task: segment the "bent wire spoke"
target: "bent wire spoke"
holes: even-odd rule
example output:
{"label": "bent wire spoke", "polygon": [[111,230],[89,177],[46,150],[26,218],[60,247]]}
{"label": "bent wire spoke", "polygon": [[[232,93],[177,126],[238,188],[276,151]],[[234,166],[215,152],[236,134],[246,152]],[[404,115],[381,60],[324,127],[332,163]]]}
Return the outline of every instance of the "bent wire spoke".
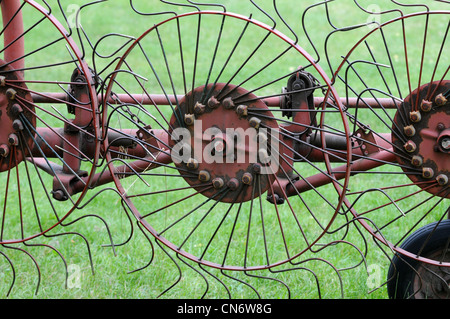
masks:
{"label": "bent wire spoke", "polygon": [[[40,251],[50,249],[64,264],[64,276],[66,284],[68,278],[67,263],[62,250],[54,246],[54,239],[72,236],[83,236],[76,231],[58,232],[59,226],[68,226],[62,223],[82,202],[89,185],[89,175],[94,172],[98,154],[95,150],[98,141],[99,131],[96,95],[88,66],[83,59],[81,51],[71,37],[71,32],[60,3],[48,5],[39,1],[10,1],[1,3],[3,26],[0,32],[4,40],[0,64],[2,125],[0,141],[2,152],[0,173],[7,182],[2,189],[2,233],[0,244],[8,250],[1,253],[6,256],[14,249],[30,256],[38,270],[37,294],[41,281],[41,274],[39,267]],[[89,139],[94,148],[86,151],[83,139]],[[70,128],[84,138],[80,140],[68,133]],[[75,190],[69,186],[73,183],[80,183]],[[80,91],[73,90],[75,85]],[[18,273],[13,271],[13,277]],[[81,78],[88,75],[86,80]],[[11,258],[10,263],[16,262]]]}
{"label": "bent wire spoke", "polygon": [[[202,11],[203,4],[196,4],[200,10],[166,16],[171,10],[153,14],[149,11],[137,10],[138,18],[160,21],[140,34],[129,34],[123,39],[136,39],[116,57],[109,56],[110,60],[118,62],[109,74],[103,69],[105,87],[103,101],[104,161],[114,182],[130,210],[141,224],[143,230],[154,236],[160,247],[166,246],[186,265],[199,264],[199,271],[227,286],[225,277],[246,285],[253,291],[259,290],[239,275],[280,266],[301,256],[316,242],[327,234],[328,225],[340,210],[346,189],[347,171],[335,178],[333,169],[346,164],[350,150],[348,130],[341,101],[326,74],[297,43],[299,38],[290,39],[275,28],[274,20],[280,18],[277,6],[272,7],[274,16],[253,3],[249,3],[260,17],[271,22],[267,25],[258,21],[254,14],[238,15],[227,11]],[[242,150],[248,158],[253,151],[249,142],[226,136],[226,128],[259,131],[260,143],[272,139],[270,131],[283,131],[272,140],[281,140],[280,150],[269,144],[266,151],[281,158],[271,163],[256,162],[228,158],[225,154],[216,163],[206,158],[212,155],[216,161],[223,150],[221,146]],[[303,175],[326,175],[325,192],[317,188],[316,181],[304,180],[312,191],[298,190],[296,171]],[[291,111],[282,110],[279,101],[294,95],[312,96],[308,101],[291,107]],[[281,90],[300,76],[305,76],[306,88]],[[318,205],[327,212],[325,219],[315,217],[307,226],[302,225],[304,219],[314,215]],[[219,127],[222,135],[194,136],[197,123],[203,132]],[[337,144],[322,148],[325,134],[330,139],[342,137]],[[113,65],[94,52],[95,64]],[[184,283],[178,279],[163,294]],[[309,155],[313,154],[325,162],[317,164]],[[311,143],[308,136],[314,134],[322,137]],[[179,136],[187,130],[192,134],[188,136]],[[211,266],[222,273],[206,270]],[[285,20],[279,23],[291,30]],[[104,36],[97,46],[110,38]],[[161,5],[174,5],[163,0]],[[255,274],[254,278],[270,277]],[[212,140],[221,142],[217,145],[211,144]],[[284,188],[294,186],[289,192]],[[275,282],[285,282],[274,277]],[[229,272],[239,271],[236,276]]]}
{"label": "bent wire spoke", "polygon": [[[317,287],[313,297],[328,297],[330,288],[321,272],[333,278],[335,297],[340,298],[346,291],[342,273],[365,265],[372,246],[363,232],[373,237],[377,248],[395,255],[391,267],[404,268],[398,260],[407,260],[413,273],[425,277],[410,295],[423,296],[449,264],[444,245],[438,255],[429,252],[447,234],[448,192],[448,112],[450,93],[448,49],[449,16],[448,0],[405,4],[394,0],[370,5],[364,1],[304,1],[295,5],[279,2],[229,1],[225,4],[190,1],[115,2],[91,1],[69,14],[62,0],[51,4],[40,0],[2,2],[4,46],[0,72],[0,90],[2,113],[0,135],[0,172],[4,177],[0,244],[25,252],[33,247],[50,247],[66,265],[61,248],[53,246],[52,239],[76,236],[86,243],[93,272],[91,250],[87,237],[76,231],[57,231],[98,224],[104,229],[114,254],[143,234],[149,261],[129,272],[134,277],[157,269],[149,266],[166,259],[174,271],[156,296],[168,299],[181,290],[194,291],[203,299],[220,294],[230,297],[248,294],[259,299],[282,287],[286,298],[303,296],[307,282]],[[117,243],[107,219],[117,217],[96,205],[104,199],[124,212],[129,233]],[[120,22],[97,26],[99,12],[116,12],[121,11]],[[421,239],[422,226],[436,221],[436,227],[430,227],[428,239],[412,247],[408,241]],[[389,288],[398,277],[390,273],[387,282]],[[3,255],[15,274],[12,261],[6,251]],[[86,195],[89,188],[99,189],[92,196]],[[417,267],[423,260],[432,267]],[[140,231],[135,235],[133,216]]]}
{"label": "bent wire spoke", "polygon": [[[379,25],[371,31],[367,32],[342,55],[344,59],[335,70],[336,85],[341,82],[349,100],[351,96],[357,96],[360,103],[346,107],[350,118],[354,125],[353,134],[357,139],[355,152],[361,160],[374,161],[375,156],[387,152],[382,148],[390,150],[389,160],[375,170],[351,170],[356,174],[349,180],[349,185],[357,185],[346,195],[346,205],[352,214],[375,238],[394,252],[396,256],[391,267],[400,271],[397,275],[390,271],[390,276],[397,278],[388,282],[389,297],[440,298],[447,293],[439,294],[438,270],[435,275],[427,276],[421,273],[422,261],[437,267],[449,267],[448,258],[442,258],[448,249],[442,242],[439,247],[435,239],[445,235],[449,193],[448,185],[448,150],[442,143],[447,135],[449,103],[447,98],[450,86],[448,75],[450,60],[442,55],[443,50],[448,49],[448,31],[449,27],[448,2],[432,1],[421,4],[408,5],[392,0],[394,10],[373,13]],[[333,35],[328,38],[330,44],[343,33],[350,32],[348,28],[334,27]],[[372,200],[369,195],[380,191],[386,196],[381,200]],[[430,228],[425,241],[418,235],[435,222],[437,227]],[[382,103],[383,97],[389,97],[396,101],[393,105]],[[405,268],[400,260],[405,260],[410,265]],[[405,277],[408,271],[411,275],[411,283]],[[369,105],[373,99],[378,102],[374,105]],[[436,250],[441,253],[435,254],[430,252]]]}

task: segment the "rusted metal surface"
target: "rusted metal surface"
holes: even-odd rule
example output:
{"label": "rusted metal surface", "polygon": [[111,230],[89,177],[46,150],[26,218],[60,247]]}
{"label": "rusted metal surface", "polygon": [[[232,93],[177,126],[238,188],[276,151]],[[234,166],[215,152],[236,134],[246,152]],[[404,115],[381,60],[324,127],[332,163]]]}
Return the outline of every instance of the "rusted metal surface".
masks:
{"label": "rusted metal surface", "polygon": [[[331,78],[323,71],[316,58],[304,49],[293,30],[295,40],[276,29],[275,16],[270,18],[274,25],[228,11],[202,10],[203,3],[185,5],[194,10],[165,17],[141,33],[128,38],[123,53],[114,60],[114,70],[100,81],[102,71],[84,61],[87,56],[65,28],[65,21],[59,21],[45,8],[31,0],[2,2],[4,60],[0,61],[0,172],[7,176],[3,216],[9,216],[7,200],[16,202],[21,213],[26,188],[30,194],[39,220],[39,210],[30,176],[30,170],[45,193],[44,200],[57,216],[54,223],[33,233],[7,238],[1,229],[0,243],[22,243],[40,236],[59,225],[74,210],[80,208],[88,189],[102,191],[114,185],[123,206],[135,216],[141,229],[178,256],[203,266],[224,270],[245,272],[272,269],[291,263],[306,252],[313,252],[319,242],[330,234],[333,223],[342,214],[348,222],[358,221],[373,237],[393,251],[433,267],[433,276],[426,266],[416,269],[425,279],[425,291],[435,297],[448,296],[448,289],[439,278],[450,264],[441,254],[424,255],[403,249],[399,244],[416,225],[395,233],[396,241],[384,236],[384,229],[415,214],[420,221],[449,199],[450,109],[450,84],[445,57],[448,29],[444,34],[430,80],[422,75],[429,34],[425,32],[421,43],[423,55],[416,64],[409,61],[404,24],[417,19],[428,27],[429,18],[449,14],[445,11],[417,12],[391,19],[366,33],[348,52],[341,53]],[[28,67],[24,59],[45,53],[39,49],[28,51],[25,42],[28,32],[23,29],[22,6],[31,8],[52,26],[69,54],[66,60]],[[372,35],[389,30],[390,25],[401,25],[393,35],[400,38],[383,44],[388,61],[377,62],[371,44]],[[214,53],[201,50],[202,19],[214,19],[220,28]],[[37,69],[43,76],[48,68],[71,65],[64,79],[27,79],[27,72]],[[268,37],[287,50],[274,58],[266,57],[259,49]],[[242,26],[242,32],[234,44],[221,37],[228,31],[225,19]],[[421,204],[411,205],[411,197],[424,194],[436,205],[421,214]],[[383,184],[390,174],[408,178],[408,184]],[[228,66],[236,49],[241,50],[247,59]],[[238,205],[233,228],[225,229],[227,216]],[[303,222],[310,219],[316,222],[312,237],[303,228]],[[162,55],[152,56],[144,44],[150,39]],[[399,217],[377,223],[392,206]],[[136,64],[132,58],[136,51],[142,53],[148,65]],[[403,61],[407,76],[395,74],[397,60]],[[376,192],[385,202],[374,204],[364,199]],[[360,24],[331,32],[327,37],[358,29]],[[357,63],[372,67],[377,72],[358,73]],[[321,7],[330,16],[332,3],[324,2],[307,8]],[[398,44],[403,54],[390,56],[389,46]],[[164,46],[165,34],[170,34],[177,48]],[[263,62],[258,71],[250,68],[255,55]],[[369,184],[362,183],[369,174],[379,175],[379,179]],[[130,0],[133,12],[142,18],[154,15],[140,12]],[[52,86],[54,91],[32,90],[33,85]],[[19,199],[8,199],[15,181]],[[340,80],[345,85],[341,97],[334,86]],[[54,210],[54,201],[67,205],[62,212]],[[221,213],[223,217],[205,226],[204,221]],[[253,48],[248,38],[257,39],[256,34],[263,39]],[[256,264],[247,264],[247,256],[258,255]],[[411,82],[419,65],[419,86]],[[295,52],[292,60],[281,60],[287,51]],[[209,242],[193,234],[201,228]],[[393,72],[394,82],[381,71],[385,68]],[[411,194],[401,193],[402,187],[416,187]],[[354,86],[348,72],[354,72],[359,83]],[[161,194],[173,195],[168,202],[161,202]],[[397,92],[406,82],[409,90],[406,94]],[[185,46],[194,49],[195,55],[189,58]],[[186,139],[177,137],[181,129],[190,136]],[[418,291],[423,281],[417,279],[412,283]],[[266,219],[274,217],[272,227],[265,227]],[[269,14],[252,2],[257,13]],[[185,20],[190,21],[189,30],[181,29]],[[177,181],[160,183],[159,176]],[[93,60],[106,58],[94,51]],[[372,87],[370,82],[378,76],[379,83]],[[270,80],[261,76],[269,68]],[[194,69],[192,79],[187,79],[190,68]],[[216,74],[212,71],[220,65],[224,68]],[[221,251],[220,259],[209,251]],[[40,174],[52,179],[48,185]],[[225,81],[218,81],[223,74],[229,76]],[[203,63],[210,60],[209,72]],[[168,212],[160,221],[160,211]],[[248,213],[248,220],[237,220]],[[132,77],[121,82],[124,74]],[[129,82],[136,85],[128,92]],[[174,218],[168,226],[165,218]],[[173,79],[183,79],[183,86]],[[281,18],[274,0],[273,7]],[[63,112],[54,105],[66,107]],[[298,68],[297,61],[307,66]],[[290,26],[282,18],[281,25]],[[366,46],[363,54],[357,49]],[[20,175],[22,166],[27,174]],[[275,66],[280,61],[292,61]],[[240,248],[230,248],[235,242]],[[286,251],[278,255],[281,246]],[[372,78],[363,80],[368,73]]]}
{"label": "rusted metal surface", "polygon": [[[231,101],[236,97],[244,95],[252,99],[256,97],[239,87],[216,84],[215,86],[199,87],[182,98],[170,121],[170,136],[179,128],[186,128],[190,136],[190,141],[181,140],[189,145],[189,159],[195,160],[198,164],[194,167],[190,167],[187,161],[180,160],[177,164],[181,175],[185,175],[189,172],[199,172],[200,176],[196,174],[188,175],[184,178],[193,188],[200,190],[204,188],[205,182],[216,181],[214,189],[201,193],[206,196],[225,202],[245,202],[267,191],[269,187],[269,176],[265,175],[258,176],[261,186],[254,190],[252,178],[257,178],[253,166],[261,163],[259,157],[259,151],[263,144],[257,141],[259,134],[263,134],[262,138],[269,139],[271,133],[258,130],[259,126],[270,130],[279,128],[276,121],[268,119],[260,121],[248,116],[241,116],[237,111],[238,105],[234,105]],[[268,116],[272,116],[264,102],[257,100],[254,102],[240,105],[241,107],[265,109]],[[194,108],[202,101],[204,92],[208,92],[209,97],[207,105],[202,107],[200,112]],[[183,119],[188,115],[194,116],[192,122],[187,124],[177,120],[177,116]],[[219,195],[226,184],[233,190],[224,196]],[[170,142],[172,148],[181,141],[177,139]],[[249,185],[243,194],[242,187],[243,183]],[[185,151],[181,156],[188,158]],[[220,96],[228,96],[221,100]]]}
{"label": "rusted metal surface", "polygon": [[[400,135],[393,135],[393,142],[396,146],[397,160],[404,165],[403,169],[407,175],[413,182],[436,196],[450,198],[450,194],[445,191],[448,186],[448,179],[450,175],[449,154],[450,146],[449,142],[450,111],[447,102],[440,101],[437,97],[450,90],[450,81],[437,81],[422,86],[406,98],[401,110],[397,113],[394,122],[397,127],[393,127],[393,131],[401,133],[402,127],[407,126],[413,127],[413,132],[407,135],[404,139],[400,139]],[[420,111],[420,117],[414,120],[408,119],[405,115]],[[434,180],[438,181],[437,185],[430,187],[425,183]],[[410,153],[414,160],[409,160],[404,156],[404,152]],[[414,171],[421,171],[423,174],[413,174]],[[433,91],[433,96],[428,93]],[[424,110],[424,104],[428,105]]]}
{"label": "rusted metal surface", "polygon": [[23,146],[19,147],[19,142],[28,144],[28,148],[33,144],[33,140],[29,133],[23,131],[24,129],[22,120],[27,120],[34,128],[36,125],[36,120],[33,107],[28,106],[26,102],[31,101],[31,96],[27,91],[27,87],[22,81],[23,79],[20,74],[16,72],[2,60],[0,60],[0,65],[3,65],[0,70],[1,74],[0,79],[0,117],[1,121],[0,132],[1,159],[0,166],[0,172],[7,171],[17,166],[27,155],[27,148]]}

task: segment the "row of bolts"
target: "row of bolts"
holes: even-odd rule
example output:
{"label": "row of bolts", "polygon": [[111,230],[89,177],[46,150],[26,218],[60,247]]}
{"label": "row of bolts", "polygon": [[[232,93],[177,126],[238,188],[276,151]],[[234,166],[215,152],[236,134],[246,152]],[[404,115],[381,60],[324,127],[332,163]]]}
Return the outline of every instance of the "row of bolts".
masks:
{"label": "row of bolts", "polygon": [[[247,105],[240,105],[235,108],[234,103],[231,98],[226,98],[222,103],[226,109],[236,109],[236,113],[240,116],[247,116]],[[429,167],[423,167],[422,176],[425,178],[431,178],[435,175],[433,169]],[[405,143],[404,147],[407,152],[411,153],[416,150],[416,146],[414,142],[410,140]],[[208,171],[204,170],[199,172],[199,181],[206,182],[210,180],[210,175]],[[420,155],[413,155],[411,162],[416,167],[422,166],[423,160]],[[194,107],[194,113],[198,115],[203,114],[206,106],[198,102]],[[249,125],[257,130],[261,122],[260,118],[252,117],[249,120]],[[436,179],[440,186],[448,184],[448,177],[444,174],[439,174]],[[421,114],[417,110],[410,113],[410,120],[416,123],[421,120]],[[411,137],[415,135],[415,129],[413,125],[409,125],[404,128],[404,132],[406,136]],[[12,146],[17,146],[19,138],[13,133],[8,136],[8,143]],[[9,156],[9,146],[3,143],[0,147],[0,156],[5,157]],[[251,184],[253,178],[251,173],[245,172],[242,178],[242,182],[247,185]],[[224,182],[222,178],[218,177],[212,181],[214,187],[218,189],[224,187]],[[424,100],[421,104],[422,111],[427,112],[431,111],[432,102]],[[435,100],[437,106],[441,106],[447,103],[447,99],[440,93]],[[217,108],[221,103],[213,97],[208,100],[208,106],[213,109]],[[236,189],[240,183],[234,177],[228,181],[227,186],[232,189]],[[23,129],[23,123],[17,118],[13,123],[13,130],[19,131]],[[185,124],[192,125],[195,119],[195,114],[185,114]],[[194,170],[198,168],[198,162],[192,158],[187,163],[188,168]],[[11,109],[12,114],[19,114],[23,111],[19,104],[14,104]],[[17,92],[11,88],[6,91],[6,95],[9,99],[14,100]],[[256,174],[262,169],[259,163],[255,163],[253,169]],[[444,148],[450,148],[450,141],[444,140]],[[438,130],[442,130],[446,127],[442,123],[438,123]]]}
{"label": "row of bolts", "polygon": [[[0,144],[0,156],[5,157],[9,156],[10,150],[10,146],[19,146],[19,138],[15,133],[11,133],[8,137],[8,144]],[[12,115],[18,117],[23,111],[22,107],[18,104],[13,104],[10,111]],[[23,130],[23,123],[18,119],[14,120],[12,125],[14,130],[18,132]],[[11,88],[6,89],[6,97],[11,100],[15,100],[17,92]],[[4,82],[0,85],[3,86]]]}
{"label": "row of bolts", "polygon": [[[198,101],[193,107],[194,114],[190,113],[185,113],[184,121],[186,125],[193,125],[196,117],[204,113],[207,105],[212,110],[213,109],[217,109],[222,104],[224,108],[230,110],[235,109],[235,111],[239,117],[247,117],[248,113],[248,106],[243,104],[236,106],[231,98],[231,97],[226,98],[220,103],[213,95],[208,101],[206,106]],[[202,182],[207,182],[211,180],[211,175],[207,170],[200,170],[197,178]],[[225,184],[224,180],[220,177],[212,178],[212,184],[214,188],[218,189],[222,188]],[[249,172],[245,172],[242,177],[241,180],[243,184],[250,185],[253,180],[253,175]],[[231,178],[226,185],[232,190],[236,190],[240,184],[238,178]],[[256,117],[252,117],[248,119],[249,125],[255,129],[258,129],[261,123],[260,119]],[[199,166],[198,161],[191,157],[186,163],[188,168],[195,171]],[[261,172],[261,164],[257,163],[253,163],[252,170],[255,175]],[[218,149],[223,152],[223,146],[219,144]]]}
{"label": "row of bolts", "polygon": [[[415,143],[411,140],[408,140],[404,145],[404,149],[409,153],[415,152],[417,148]],[[435,174],[433,169],[429,167],[422,167],[422,176],[428,179],[432,178]],[[423,158],[419,155],[413,155],[410,163],[414,166],[419,167],[423,165]],[[421,122],[421,115],[420,111],[411,111],[410,114],[410,120],[415,123]],[[420,107],[423,112],[427,112],[431,111],[432,107],[432,101],[423,100]],[[409,125],[404,128],[404,132],[407,137],[412,137],[417,133],[413,125]],[[439,185],[443,186],[448,183],[448,176],[444,174],[440,174],[435,178]],[[443,94],[438,94],[435,99],[436,106],[442,106],[446,104],[447,100]],[[445,138],[442,142],[444,143],[443,148],[448,149],[450,148],[450,140]],[[439,123],[437,128],[440,132],[445,129],[445,125],[443,123]]]}

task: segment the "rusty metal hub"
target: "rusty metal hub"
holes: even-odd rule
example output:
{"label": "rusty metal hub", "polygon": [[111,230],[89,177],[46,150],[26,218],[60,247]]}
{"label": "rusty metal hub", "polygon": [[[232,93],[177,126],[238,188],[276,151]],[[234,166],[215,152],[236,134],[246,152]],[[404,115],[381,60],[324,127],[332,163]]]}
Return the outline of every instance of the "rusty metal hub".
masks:
{"label": "rusty metal hub", "polygon": [[31,125],[36,128],[36,121],[32,104],[31,96],[20,74],[12,69],[6,62],[0,60],[0,90],[0,172],[6,171],[14,167],[25,158],[28,147],[19,144],[24,142],[28,144],[30,149],[34,141],[28,132],[24,132],[24,125]]}
{"label": "rusty metal hub", "polygon": [[[184,96],[180,101],[171,118],[170,127],[172,155],[179,156],[178,160],[174,160],[180,173],[191,186],[204,195],[215,200],[223,202],[242,202],[250,200],[266,192],[274,181],[272,177],[276,172],[269,169],[268,164],[271,151],[272,132],[278,129],[278,124],[264,102],[251,93],[240,87],[218,83],[199,87]],[[244,96],[247,103],[239,104],[239,98]],[[257,115],[252,115],[252,110],[258,109]],[[265,116],[258,117],[259,113]]]}
{"label": "rusty metal hub", "polygon": [[395,115],[392,139],[396,148],[397,159],[408,177],[417,185],[430,193],[441,197],[450,198],[450,193],[447,191],[450,177],[450,103],[447,98],[450,87],[450,81],[437,81],[422,86],[404,99],[402,106]]}

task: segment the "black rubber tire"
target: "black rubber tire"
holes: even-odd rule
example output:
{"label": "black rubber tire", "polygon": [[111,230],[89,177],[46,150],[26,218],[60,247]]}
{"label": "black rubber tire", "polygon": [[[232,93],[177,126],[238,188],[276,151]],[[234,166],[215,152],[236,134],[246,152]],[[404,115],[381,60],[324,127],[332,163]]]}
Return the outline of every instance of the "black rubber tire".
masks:
{"label": "black rubber tire", "polygon": [[[390,299],[415,299],[413,285],[414,277],[417,276],[417,270],[420,262],[417,260],[403,256],[395,255],[389,268],[388,275],[387,291]],[[412,253],[418,253],[420,249],[422,249],[421,256],[427,257],[426,256],[443,249],[449,240],[450,234],[450,220],[445,220],[440,222],[436,229],[435,229],[437,222],[429,224],[419,229],[410,236],[402,243],[401,248]],[[424,241],[428,241],[426,246],[422,248]],[[428,239],[428,235],[432,232],[431,238]]]}

